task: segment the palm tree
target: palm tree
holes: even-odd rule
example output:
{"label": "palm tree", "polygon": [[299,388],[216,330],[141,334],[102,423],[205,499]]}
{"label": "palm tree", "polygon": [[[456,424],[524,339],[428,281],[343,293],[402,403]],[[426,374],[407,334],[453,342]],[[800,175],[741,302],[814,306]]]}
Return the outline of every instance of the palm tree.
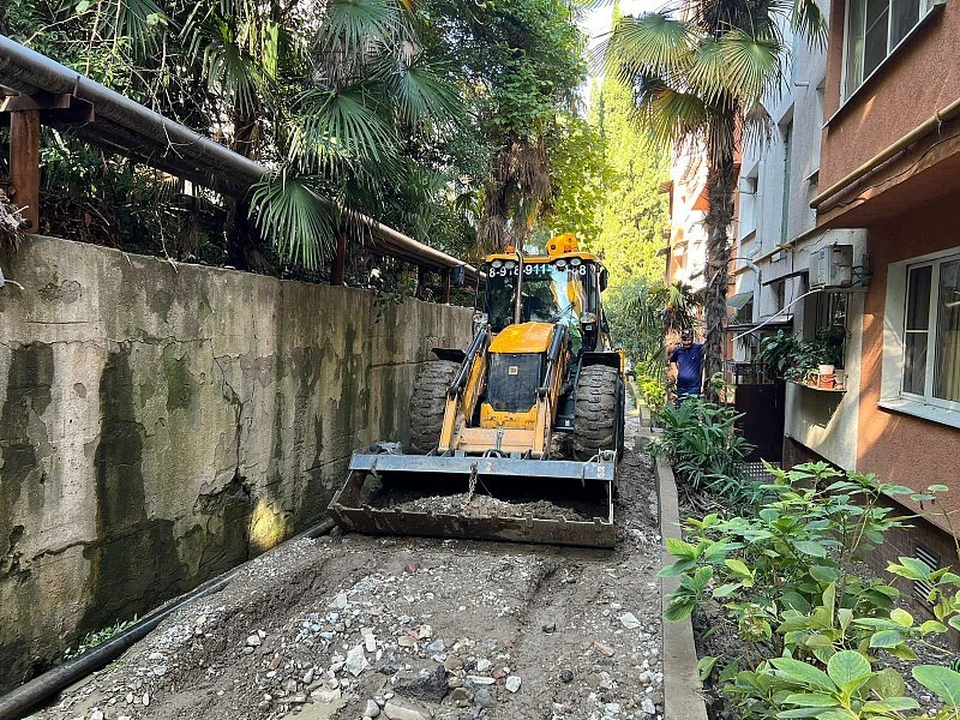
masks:
{"label": "palm tree", "polygon": [[274,239],[281,256],[313,269],[331,252],[342,233],[361,235],[364,227],[350,221],[350,212],[359,210],[380,218],[390,195],[388,189],[403,185],[411,173],[404,154],[409,137],[423,133],[437,138],[463,119],[464,111],[450,68],[431,59],[418,42],[414,15],[402,0],[332,0],[326,7],[309,55],[310,82],[295,97],[290,118],[279,129],[277,143],[283,162],[253,189],[252,214],[263,232]]}
{"label": "palm tree", "polygon": [[787,26],[815,45],[825,42],[825,20],[814,0],[685,0],[681,7],[618,20],[607,44],[607,60],[611,69],[634,89],[635,105],[656,138],[665,143],[702,143],[706,150],[708,210],[704,223],[708,234],[707,265],[705,371],[708,378],[722,370],[724,325],[731,249],[728,234],[733,215],[736,179],[735,152],[743,136],[766,137],[773,124],[762,105],[763,99],[781,90],[790,47],[783,34]]}

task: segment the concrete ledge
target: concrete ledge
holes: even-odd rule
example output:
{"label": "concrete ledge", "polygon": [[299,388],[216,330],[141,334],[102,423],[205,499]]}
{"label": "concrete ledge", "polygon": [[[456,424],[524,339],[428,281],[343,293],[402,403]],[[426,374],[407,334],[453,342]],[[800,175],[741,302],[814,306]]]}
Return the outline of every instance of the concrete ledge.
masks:
{"label": "concrete ledge", "polygon": [[[678,622],[662,618],[663,671],[664,683],[664,720],[708,720],[698,671],[691,619]],[[667,538],[681,538],[677,488],[672,467],[661,455],[655,459],[655,471],[659,501],[663,567],[672,564],[672,559],[665,547]],[[665,611],[668,596],[680,585],[677,577],[664,577],[661,586],[661,614]]]}

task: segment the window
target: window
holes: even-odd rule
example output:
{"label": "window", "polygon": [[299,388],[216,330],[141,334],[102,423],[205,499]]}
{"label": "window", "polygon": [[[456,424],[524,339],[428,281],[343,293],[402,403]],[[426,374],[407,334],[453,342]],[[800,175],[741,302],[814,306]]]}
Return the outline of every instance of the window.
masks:
{"label": "window", "polygon": [[940,0],[847,0],[843,96],[845,100],[866,80],[920,22]]}
{"label": "window", "polygon": [[951,409],[960,409],[960,302],[960,257],[954,257],[946,260],[908,267],[906,308],[905,312],[902,393],[936,405],[942,405]]}
{"label": "window", "polygon": [[960,429],[960,246],[949,249],[890,264],[887,273],[887,290],[884,310],[880,407]]}

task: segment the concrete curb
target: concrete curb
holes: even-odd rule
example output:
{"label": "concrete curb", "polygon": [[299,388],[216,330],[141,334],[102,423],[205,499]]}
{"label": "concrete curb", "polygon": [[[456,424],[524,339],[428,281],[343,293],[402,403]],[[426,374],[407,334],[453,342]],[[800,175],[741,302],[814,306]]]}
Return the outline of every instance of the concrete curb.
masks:
{"label": "concrete curb", "polygon": [[[689,618],[680,622],[668,620],[663,616],[668,596],[679,587],[679,579],[675,577],[664,577],[661,586],[661,607],[664,695],[664,720],[708,720],[697,665],[698,661],[694,643],[692,624]],[[661,456],[655,458],[655,470],[659,504],[663,567],[672,564],[672,558],[666,550],[666,538],[681,538],[678,497],[675,479],[672,468],[667,460]]]}

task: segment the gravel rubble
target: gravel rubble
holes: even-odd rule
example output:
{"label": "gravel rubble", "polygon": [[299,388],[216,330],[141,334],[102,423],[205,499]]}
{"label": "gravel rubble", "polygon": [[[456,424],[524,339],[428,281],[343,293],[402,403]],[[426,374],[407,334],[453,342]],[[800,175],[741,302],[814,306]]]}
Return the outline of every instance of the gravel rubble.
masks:
{"label": "gravel rubble", "polygon": [[553,720],[663,720],[659,579],[660,540],[656,523],[656,499],[649,457],[633,452],[632,432],[619,472],[617,507],[618,542],[615,551],[415,538],[384,538],[339,534],[291,542],[245,566],[224,591],[186,605],[104,671],[69,690],[33,717],[93,720],[208,718],[215,720],[305,720],[377,718],[392,720],[512,720],[542,718]]}

